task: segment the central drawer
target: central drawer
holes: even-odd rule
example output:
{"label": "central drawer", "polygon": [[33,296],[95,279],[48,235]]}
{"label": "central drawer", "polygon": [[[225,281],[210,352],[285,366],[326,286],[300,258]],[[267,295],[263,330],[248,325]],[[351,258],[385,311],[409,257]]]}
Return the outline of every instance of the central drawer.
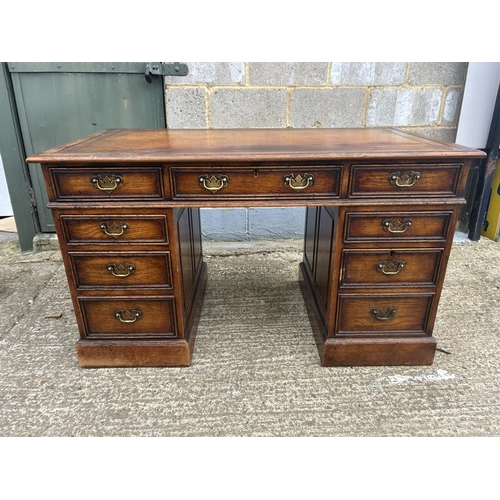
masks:
{"label": "central drawer", "polygon": [[255,196],[269,197],[298,198],[305,196],[332,197],[339,197],[341,166],[307,166],[238,168],[232,167],[225,168],[217,166],[213,166],[192,168],[171,168],[173,199],[182,199],[191,198],[212,200],[218,198],[228,199]]}

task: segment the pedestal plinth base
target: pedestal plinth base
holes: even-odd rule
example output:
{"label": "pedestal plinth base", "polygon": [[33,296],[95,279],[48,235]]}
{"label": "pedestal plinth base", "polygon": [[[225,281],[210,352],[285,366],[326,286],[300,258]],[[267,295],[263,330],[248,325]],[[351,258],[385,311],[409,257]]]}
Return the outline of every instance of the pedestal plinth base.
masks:
{"label": "pedestal plinth base", "polygon": [[324,342],[321,359],[323,366],[406,366],[429,365],[433,363],[436,346],[436,340],[432,337],[423,337],[421,338],[373,339],[357,338],[352,339],[340,338],[329,338]]}

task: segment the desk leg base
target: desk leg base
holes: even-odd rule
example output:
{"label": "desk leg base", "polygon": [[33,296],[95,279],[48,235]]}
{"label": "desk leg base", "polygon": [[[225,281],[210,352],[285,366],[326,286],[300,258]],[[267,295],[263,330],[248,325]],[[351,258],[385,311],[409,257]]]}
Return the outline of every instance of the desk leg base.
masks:
{"label": "desk leg base", "polygon": [[191,313],[187,321],[187,332],[186,339],[160,340],[112,340],[108,341],[84,340],[77,341],[76,350],[80,367],[85,368],[143,367],[185,367],[190,366],[191,362],[207,279],[206,265],[204,262],[198,279],[194,301]]}
{"label": "desk leg base", "polygon": [[385,339],[369,339],[363,338],[349,339],[336,337],[327,339],[323,346],[321,362],[323,366],[407,366],[432,365],[436,347],[436,341],[433,337]]}
{"label": "desk leg base", "polygon": [[191,366],[191,350],[188,342],[183,340],[175,342],[171,341],[141,341],[137,342],[127,341],[93,341],[79,340],[76,345],[76,350],[80,367],[85,368],[141,367]]}

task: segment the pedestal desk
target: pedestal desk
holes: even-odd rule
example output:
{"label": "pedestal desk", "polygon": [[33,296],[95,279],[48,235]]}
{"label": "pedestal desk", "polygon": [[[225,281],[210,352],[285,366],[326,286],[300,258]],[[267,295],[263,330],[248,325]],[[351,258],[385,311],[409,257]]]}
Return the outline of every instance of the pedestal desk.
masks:
{"label": "pedestal desk", "polygon": [[190,366],[206,280],[206,265],[203,260],[199,209],[203,207],[269,207],[306,206],[303,261],[298,273],[323,366],[400,365],[424,365],[433,363],[436,343],[432,333],[454,231],[471,161],[485,155],[480,151],[392,129],[354,129],[178,130],[106,130],[33,156],[26,161],[41,164],[65,266],[80,335],[76,348],[80,367]]}

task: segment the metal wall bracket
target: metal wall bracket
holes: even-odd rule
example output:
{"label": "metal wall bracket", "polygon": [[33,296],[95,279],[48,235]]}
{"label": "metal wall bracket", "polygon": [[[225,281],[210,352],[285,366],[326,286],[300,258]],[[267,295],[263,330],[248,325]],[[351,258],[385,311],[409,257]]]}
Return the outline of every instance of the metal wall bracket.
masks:
{"label": "metal wall bracket", "polygon": [[188,73],[188,68],[186,64],[177,62],[171,63],[167,63],[151,62],[146,65],[145,74],[146,82],[151,83],[152,79],[150,78],[154,75],[165,76],[186,76]]}

